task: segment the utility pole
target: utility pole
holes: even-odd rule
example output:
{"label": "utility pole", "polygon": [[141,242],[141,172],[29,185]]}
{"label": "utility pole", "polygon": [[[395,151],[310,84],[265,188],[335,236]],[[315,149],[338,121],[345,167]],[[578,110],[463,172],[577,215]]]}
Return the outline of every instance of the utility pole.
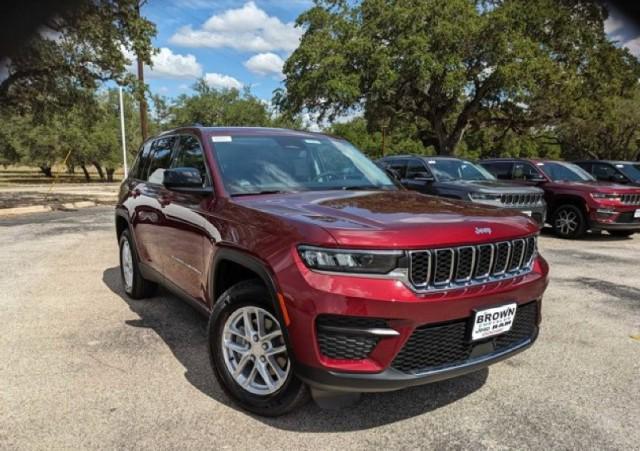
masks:
{"label": "utility pole", "polygon": [[124,178],[126,179],[128,175],[127,157],[126,150],[125,125],[124,114],[123,95],[123,91],[122,86],[119,86],[119,103],[120,115],[121,135],[123,155],[123,160]]}
{"label": "utility pole", "polygon": [[[139,55],[136,55],[137,59],[138,92],[139,98],[140,122],[141,132],[143,141],[146,141],[148,135],[147,126],[147,105],[145,97],[144,82],[144,74],[143,61],[141,60]],[[140,18],[140,2],[136,6],[136,12]]]}

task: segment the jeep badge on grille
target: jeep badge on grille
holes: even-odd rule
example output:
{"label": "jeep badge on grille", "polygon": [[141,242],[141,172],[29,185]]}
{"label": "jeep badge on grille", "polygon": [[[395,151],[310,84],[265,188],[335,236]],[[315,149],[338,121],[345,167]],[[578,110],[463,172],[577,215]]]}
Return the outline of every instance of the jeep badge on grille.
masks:
{"label": "jeep badge on grille", "polygon": [[476,227],[475,230],[475,234],[479,235],[483,235],[484,234],[488,235],[492,234],[492,229],[489,227]]}

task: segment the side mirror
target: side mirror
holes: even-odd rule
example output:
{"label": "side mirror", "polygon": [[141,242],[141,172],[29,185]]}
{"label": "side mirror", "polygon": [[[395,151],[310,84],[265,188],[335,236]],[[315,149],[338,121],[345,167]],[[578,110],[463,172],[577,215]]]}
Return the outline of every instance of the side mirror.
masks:
{"label": "side mirror", "polygon": [[434,180],[434,176],[426,172],[419,172],[415,174],[414,180],[422,182],[433,182]]}
{"label": "side mirror", "polygon": [[202,177],[198,169],[181,167],[179,168],[165,169],[163,176],[163,184],[167,189],[178,192],[204,195],[211,194],[213,191],[211,187],[203,187]]}

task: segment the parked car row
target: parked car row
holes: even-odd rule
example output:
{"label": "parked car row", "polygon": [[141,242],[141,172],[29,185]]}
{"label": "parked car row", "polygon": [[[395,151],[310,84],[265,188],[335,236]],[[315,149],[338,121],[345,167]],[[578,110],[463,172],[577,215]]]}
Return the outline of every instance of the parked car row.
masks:
{"label": "parked car row", "polygon": [[404,187],[424,193],[502,207],[515,208],[532,217],[541,225],[549,222],[558,236],[566,238],[580,238],[589,230],[596,231],[604,230],[615,236],[629,236],[640,230],[640,163],[601,161],[582,161],[575,164],[559,161],[510,158],[482,160],[477,165],[469,161],[453,158],[408,156],[389,156],[378,161],[379,165],[391,171]]}

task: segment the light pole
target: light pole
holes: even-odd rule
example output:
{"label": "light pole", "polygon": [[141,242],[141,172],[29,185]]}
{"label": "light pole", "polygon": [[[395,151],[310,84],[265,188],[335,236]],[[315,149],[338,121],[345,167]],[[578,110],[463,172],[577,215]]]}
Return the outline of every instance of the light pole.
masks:
{"label": "light pole", "polygon": [[119,102],[120,116],[121,136],[122,144],[123,158],[124,178],[126,179],[128,175],[128,171],[126,149],[125,126],[124,116],[123,97],[123,91],[122,86],[119,86]]}

